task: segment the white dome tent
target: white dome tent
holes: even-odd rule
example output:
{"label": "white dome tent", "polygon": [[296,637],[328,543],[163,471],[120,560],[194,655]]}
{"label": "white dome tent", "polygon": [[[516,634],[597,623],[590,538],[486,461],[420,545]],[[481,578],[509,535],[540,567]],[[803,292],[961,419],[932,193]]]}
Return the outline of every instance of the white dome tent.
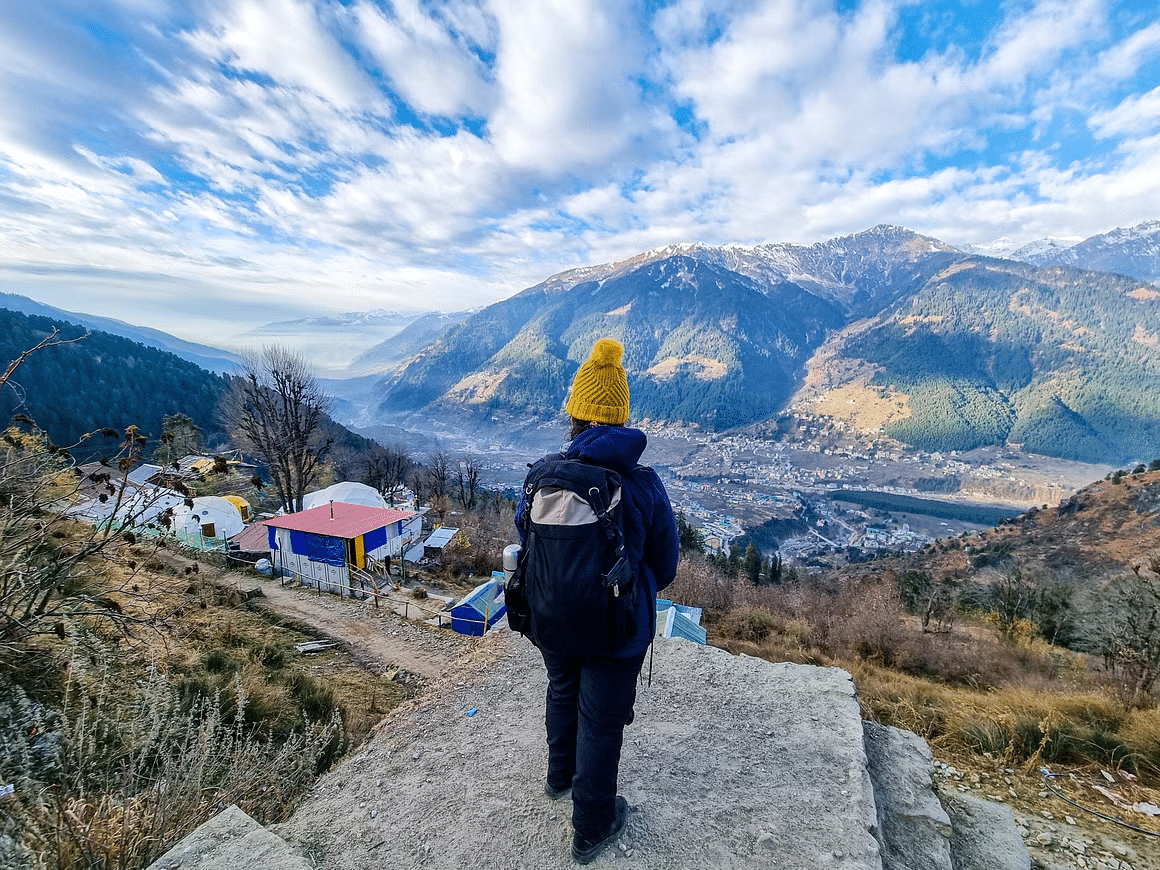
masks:
{"label": "white dome tent", "polygon": [[376,489],[366,484],[349,481],[342,481],[317,491],[305,494],[303,498],[303,510],[325,505],[332,501],[337,502],[379,508],[388,508],[387,502]]}
{"label": "white dome tent", "polygon": [[[215,496],[204,496],[193,499],[193,508],[184,503],[175,509],[173,526],[174,530],[188,534],[201,534],[208,537],[228,538],[244,530],[244,523],[238,508],[227,499]],[[212,535],[206,533],[212,525]]]}

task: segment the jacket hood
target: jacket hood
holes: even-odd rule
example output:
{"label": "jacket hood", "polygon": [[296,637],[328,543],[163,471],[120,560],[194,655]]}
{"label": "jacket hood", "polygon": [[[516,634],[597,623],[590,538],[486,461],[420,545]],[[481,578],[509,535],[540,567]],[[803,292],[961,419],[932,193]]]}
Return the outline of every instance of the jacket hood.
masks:
{"label": "jacket hood", "polygon": [[565,448],[565,456],[570,459],[581,459],[623,474],[629,472],[638,464],[647,444],[647,439],[644,433],[637,429],[614,426],[597,426],[584,431],[569,443]]}

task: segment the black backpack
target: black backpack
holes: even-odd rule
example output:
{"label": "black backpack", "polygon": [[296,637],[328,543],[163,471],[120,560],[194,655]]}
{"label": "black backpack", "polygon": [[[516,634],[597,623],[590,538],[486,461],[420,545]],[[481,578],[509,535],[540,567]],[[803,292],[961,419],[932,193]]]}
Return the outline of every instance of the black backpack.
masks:
{"label": "black backpack", "polygon": [[525,540],[517,567],[504,592],[510,628],[526,635],[535,645],[551,651],[579,655],[598,655],[616,652],[632,636],[635,626],[635,572],[627,559],[623,532],[620,475],[603,467],[553,454],[533,464],[524,483],[525,512],[520,520]]}

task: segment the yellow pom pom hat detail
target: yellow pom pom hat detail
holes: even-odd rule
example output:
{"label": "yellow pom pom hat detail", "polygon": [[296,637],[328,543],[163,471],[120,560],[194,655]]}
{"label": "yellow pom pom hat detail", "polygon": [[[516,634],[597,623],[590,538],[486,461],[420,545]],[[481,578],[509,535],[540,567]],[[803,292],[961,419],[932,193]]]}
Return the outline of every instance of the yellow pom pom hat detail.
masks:
{"label": "yellow pom pom hat detail", "polygon": [[589,358],[579,369],[574,379],[571,394],[566,406],[566,412],[575,419],[611,425],[624,425],[628,420],[630,400],[626,371],[621,364],[623,346],[615,340],[606,338],[596,342]]}

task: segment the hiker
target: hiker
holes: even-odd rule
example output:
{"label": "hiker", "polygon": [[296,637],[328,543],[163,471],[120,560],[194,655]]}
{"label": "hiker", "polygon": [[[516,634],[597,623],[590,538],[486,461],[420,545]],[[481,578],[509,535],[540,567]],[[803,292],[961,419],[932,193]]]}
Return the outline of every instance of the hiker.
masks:
{"label": "hiker", "polygon": [[[619,527],[620,555],[615,572],[617,583],[608,607],[628,607],[615,612],[627,614],[611,640],[608,631],[576,631],[586,614],[562,614],[567,624],[542,620],[537,631],[533,604],[530,629],[519,628],[540,648],[547,671],[546,727],[549,758],[544,790],[549,799],[560,800],[571,794],[574,835],[570,854],[578,863],[586,864],[621,834],[627,822],[628,804],[616,791],[624,726],[632,722],[637,680],[655,629],[655,601],[658,591],[669,585],[675,577],[679,551],[677,527],[667,493],[654,470],[637,464],[647,444],[644,432],[625,426],[629,415],[629,391],[620,342],[602,338],[576,374],[566,409],[571,421],[570,440],[564,446],[561,457],[615,472],[620,484]],[[528,547],[529,483],[517,508],[516,522],[526,555]],[[574,565],[551,564],[545,574],[574,576]],[[599,469],[580,468],[599,475]]]}

